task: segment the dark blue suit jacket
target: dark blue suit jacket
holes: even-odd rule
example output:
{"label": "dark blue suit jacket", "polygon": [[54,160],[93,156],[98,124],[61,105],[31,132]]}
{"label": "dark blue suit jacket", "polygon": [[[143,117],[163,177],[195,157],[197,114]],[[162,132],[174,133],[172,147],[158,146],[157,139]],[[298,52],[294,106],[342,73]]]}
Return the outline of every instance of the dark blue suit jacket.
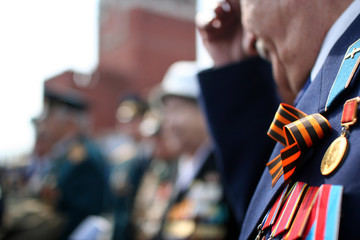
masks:
{"label": "dark blue suit jacket", "polygon": [[[303,181],[312,186],[319,186],[323,184],[331,184],[342,185],[344,189],[340,226],[339,239],[357,239],[359,234],[357,225],[360,221],[360,183],[359,179],[360,167],[360,149],[358,145],[360,141],[360,126],[357,122],[351,129],[349,139],[350,147],[348,155],[340,167],[331,176],[323,176],[320,172],[320,163],[325,152],[333,140],[341,134],[341,117],[343,106],[346,100],[360,95],[360,82],[359,69],[356,73],[349,88],[338,97],[334,105],[325,112],[325,104],[332,85],[348,47],[360,38],[360,17],[357,18],[336,43],[326,60],[320,72],[301,98],[296,107],[307,114],[322,113],[329,121],[333,129],[332,133],[309,151],[301,160],[301,164],[296,170],[293,180]],[[256,228],[284,185],[283,177],[271,188],[271,176],[265,168],[251,201],[242,225],[240,239],[254,239],[256,235]],[[246,145],[242,142],[238,142],[238,149],[226,147],[226,132],[218,132],[213,135],[222,152],[229,152],[228,156],[248,156],[249,165],[241,165],[245,169],[254,164],[258,164],[257,156],[252,156],[253,142]],[[219,102],[211,108],[205,104],[209,118],[211,129],[216,129],[227,123],[210,120],[217,114],[222,112],[221,106],[231,104],[231,102],[226,102],[220,97],[207,95],[207,85],[202,84],[204,99],[217,97]],[[250,122],[240,118],[236,125],[231,125],[235,133],[240,134],[251,129],[255,128],[258,120]],[[277,143],[270,158],[271,159],[278,155],[283,146]],[[223,166],[236,161],[242,164],[241,160],[225,157]],[[267,108],[269,101],[265,101],[260,104],[253,106],[258,109]],[[237,173],[231,183],[238,181],[242,181],[242,173]],[[252,113],[245,108],[233,110],[240,111],[245,115]],[[239,88],[239,94],[251,95],[250,93]],[[242,192],[241,186],[237,186],[234,191]],[[236,151],[244,151],[248,153],[236,153]],[[258,91],[254,89],[253,94]]]}
{"label": "dark blue suit jacket", "polygon": [[268,128],[272,120],[279,102],[276,96],[270,65],[259,58],[254,58],[246,61],[237,63],[226,67],[216,69],[212,69],[199,73],[199,78],[202,91],[202,95],[201,102],[205,111],[212,136],[215,143],[215,151],[217,155],[217,159],[218,167],[223,178],[225,193],[235,214],[239,226],[241,226],[247,208],[258,181],[263,171],[267,161],[275,144],[266,134]]}

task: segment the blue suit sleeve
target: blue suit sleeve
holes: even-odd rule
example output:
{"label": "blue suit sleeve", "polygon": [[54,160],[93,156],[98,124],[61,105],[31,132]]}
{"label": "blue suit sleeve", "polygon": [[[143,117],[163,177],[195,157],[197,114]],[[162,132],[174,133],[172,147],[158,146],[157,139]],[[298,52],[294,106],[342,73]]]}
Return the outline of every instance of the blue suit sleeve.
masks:
{"label": "blue suit sleeve", "polygon": [[268,137],[266,133],[271,122],[279,102],[272,78],[271,69],[269,65],[256,57],[243,62],[238,63],[221,68],[206,70],[198,74],[201,91],[200,101],[206,116],[208,125],[215,147],[218,167],[224,184],[225,194],[229,201],[234,212],[237,222],[241,226],[250,200],[259,180],[269,156],[275,143]]}

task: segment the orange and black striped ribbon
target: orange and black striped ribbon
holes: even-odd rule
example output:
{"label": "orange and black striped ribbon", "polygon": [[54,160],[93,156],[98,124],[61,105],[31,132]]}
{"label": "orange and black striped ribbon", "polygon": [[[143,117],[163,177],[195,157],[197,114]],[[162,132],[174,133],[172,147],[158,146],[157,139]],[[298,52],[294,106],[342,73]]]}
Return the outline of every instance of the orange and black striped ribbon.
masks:
{"label": "orange and black striped ribbon", "polygon": [[293,174],[296,168],[297,161],[303,152],[311,147],[331,131],[330,123],[321,114],[315,113],[317,114],[308,115],[287,104],[282,103],[279,107],[272,123],[268,131],[268,135],[285,146],[285,148],[281,150],[279,155],[266,164],[272,177],[272,185],[274,186],[278,179],[284,174],[284,180],[287,181]]}

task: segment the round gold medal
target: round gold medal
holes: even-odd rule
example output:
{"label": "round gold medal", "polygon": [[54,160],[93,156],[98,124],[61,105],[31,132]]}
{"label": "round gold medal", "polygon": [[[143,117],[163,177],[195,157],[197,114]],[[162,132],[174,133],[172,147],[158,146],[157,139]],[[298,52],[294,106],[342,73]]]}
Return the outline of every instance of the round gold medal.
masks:
{"label": "round gold medal", "polygon": [[340,136],[333,142],[332,143],[327,150],[322,160],[320,168],[322,174],[324,175],[328,175],[332,173],[339,165],[346,156],[348,151],[348,142],[346,137],[344,136]]}

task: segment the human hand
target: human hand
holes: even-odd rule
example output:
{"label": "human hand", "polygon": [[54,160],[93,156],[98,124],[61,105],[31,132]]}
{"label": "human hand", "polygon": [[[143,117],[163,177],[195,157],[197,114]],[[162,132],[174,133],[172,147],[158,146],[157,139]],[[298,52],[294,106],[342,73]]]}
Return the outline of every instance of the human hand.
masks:
{"label": "human hand", "polygon": [[224,0],[226,1],[219,2],[217,6],[214,10],[214,16],[204,16],[202,12],[198,13],[196,20],[196,25],[205,47],[212,58],[215,66],[221,66],[229,64],[233,62],[239,61],[247,57],[242,47],[243,35],[240,17],[240,10],[239,1],[235,0]]}

